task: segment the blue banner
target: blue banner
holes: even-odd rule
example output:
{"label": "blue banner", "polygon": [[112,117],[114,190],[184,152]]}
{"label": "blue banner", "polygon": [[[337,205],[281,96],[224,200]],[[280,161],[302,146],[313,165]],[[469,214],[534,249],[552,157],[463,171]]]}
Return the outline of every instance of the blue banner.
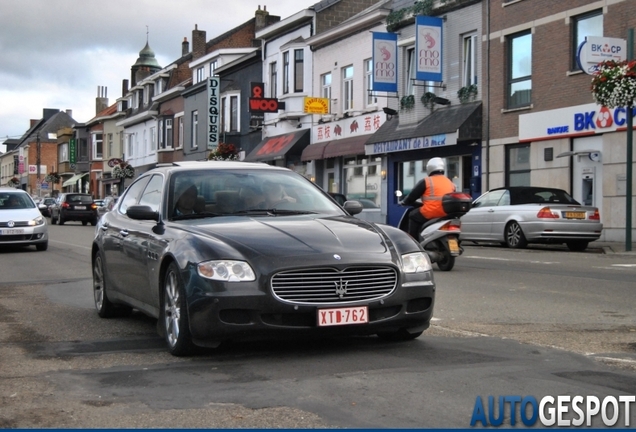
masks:
{"label": "blue banner", "polygon": [[443,61],[443,42],[442,34],[443,18],[424,16],[416,16],[416,79],[420,81],[428,81],[443,82],[443,76],[442,69]]}
{"label": "blue banner", "polygon": [[381,91],[397,93],[398,68],[397,61],[397,34],[393,33],[385,33],[373,32],[373,91]]}

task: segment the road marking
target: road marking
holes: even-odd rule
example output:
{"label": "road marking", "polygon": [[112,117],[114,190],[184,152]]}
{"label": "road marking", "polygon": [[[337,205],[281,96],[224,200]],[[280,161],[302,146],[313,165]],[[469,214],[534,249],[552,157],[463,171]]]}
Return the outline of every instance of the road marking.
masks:
{"label": "road marking", "polygon": [[472,259],[491,260],[496,261],[519,262],[537,264],[543,264],[547,265],[560,264],[560,262],[547,262],[543,261],[521,260],[504,258],[492,257],[470,256],[463,256],[466,258]]}
{"label": "road marking", "polygon": [[63,245],[86,249],[91,250],[92,248],[90,247],[73,244],[59,241],[49,239],[49,242],[62,244]]}
{"label": "road marking", "polygon": [[613,264],[612,267],[627,267],[631,268],[632,267],[636,267],[636,264]]}

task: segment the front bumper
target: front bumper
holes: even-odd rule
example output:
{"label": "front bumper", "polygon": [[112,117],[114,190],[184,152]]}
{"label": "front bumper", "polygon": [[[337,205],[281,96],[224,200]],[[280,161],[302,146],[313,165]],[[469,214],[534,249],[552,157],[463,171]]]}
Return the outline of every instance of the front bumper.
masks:
{"label": "front bumper", "polygon": [[[0,235],[0,245],[24,245],[24,246],[40,244],[48,242],[48,228],[45,224],[40,226],[30,227],[19,227],[22,229],[22,233],[18,234],[10,234],[6,235],[4,234]],[[0,228],[1,231],[6,228]]]}
{"label": "front bumper", "polygon": [[[189,285],[188,308],[191,334],[195,343],[204,346],[209,345],[213,346],[225,340],[259,337],[290,336],[325,336],[371,335],[380,332],[389,332],[404,329],[415,331],[425,330],[430,324],[433,313],[435,294],[435,286],[431,273],[430,277],[399,286],[390,294],[382,298],[365,302],[346,302],[334,304],[308,305],[285,303],[273,297],[270,288],[258,288],[258,282],[235,284],[225,291],[212,291],[200,288],[211,281],[194,278]],[[318,310],[328,308],[355,306],[368,305],[369,322],[365,324],[354,324],[324,327],[318,326]]]}

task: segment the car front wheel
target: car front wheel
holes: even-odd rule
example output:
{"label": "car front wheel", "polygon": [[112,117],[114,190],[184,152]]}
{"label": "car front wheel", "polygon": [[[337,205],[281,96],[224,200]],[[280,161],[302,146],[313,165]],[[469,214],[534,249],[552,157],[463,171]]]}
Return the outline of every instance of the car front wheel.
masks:
{"label": "car front wheel", "polygon": [[525,248],[527,245],[527,241],[520,226],[516,221],[512,221],[506,226],[505,233],[505,238],[507,246],[511,248]]}
{"label": "car front wheel", "polygon": [[184,286],[180,276],[178,267],[174,262],[169,265],[164,279],[163,290],[163,302],[162,319],[164,326],[163,330],[169,351],[173,356],[184,356],[190,354],[194,347],[191,338]]}
{"label": "car front wheel", "polygon": [[99,316],[103,318],[109,318],[115,316],[115,307],[107,297],[102,256],[98,253],[94,259],[93,268],[93,289],[95,306]]}

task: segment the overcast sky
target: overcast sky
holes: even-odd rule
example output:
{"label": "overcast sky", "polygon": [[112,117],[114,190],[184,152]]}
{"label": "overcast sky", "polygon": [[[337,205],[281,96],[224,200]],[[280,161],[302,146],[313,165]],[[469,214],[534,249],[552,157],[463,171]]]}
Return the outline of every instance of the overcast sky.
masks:
{"label": "overcast sky", "polygon": [[[110,105],[121,96],[122,79],[130,79],[130,69],[146,44],[147,26],[149,43],[162,67],[181,57],[182,41],[186,36],[191,46],[192,32],[196,23],[199,30],[204,30],[209,40],[251,19],[259,6],[284,19],[319,2],[318,0],[239,0],[0,0],[0,143],[7,138],[20,138],[29,127],[30,119],[41,119],[44,108],[71,109],[74,120],[83,123],[95,116],[95,101],[98,86],[106,86]],[[0,151],[5,151],[4,146],[0,144]]]}

